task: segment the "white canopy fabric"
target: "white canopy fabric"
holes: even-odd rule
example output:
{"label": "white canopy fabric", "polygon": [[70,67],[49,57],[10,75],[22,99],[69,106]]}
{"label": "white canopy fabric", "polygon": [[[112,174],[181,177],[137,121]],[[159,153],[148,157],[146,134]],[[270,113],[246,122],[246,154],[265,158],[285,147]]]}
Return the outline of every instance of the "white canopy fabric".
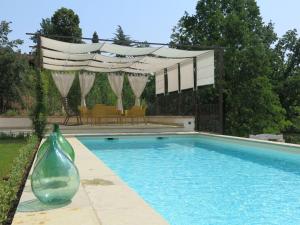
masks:
{"label": "white canopy fabric", "polygon": [[214,54],[213,50],[202,55],[197,57],[197,86],[202,86],[207,85],[214,84]]}
{"label": "white canopy fabric", "polygon": [[67,73],[67,74],[59,72],[52,72],[52,77],[62,97],[66,98],[71,87],[75,77],[75,73]]}
{"label": "white canopy fabric", "polygon": [[165,83],[164,74],[164,70],[162,70],[158,72],[157,71],[155,79],[156,89],[156,94],[159,95],[157,94],[161,94],[165,93]]}
{"label": "white canopy fabric", "polygon": [[[185,61],[187,58],[191,58],[199,56],[208,52],[209,51],[190,51],[175,49],[164,47],[134,47],[124,46],[102,42],[102,43],[79,44],[73,43],[69,43],[55,40],[44,37],[41,37],[41,41],[43,60],[43,65],[45,69],[68,71],[85,70],[95,72],[106,72],[107,69],[113,72],[117,71],[135,73],[152,73],[174,65],[175,64]],[[101,51],[101,54],[94,52]],[[119,58],[118,55],[124,56]]]}
{"label": "white canopy fabric", "polygon": [[86,72],[82,72],[84,73],[79,74],[80,87],[81,91],[81,106],[86,106],[86,101],[85,99],[87,95],[91,89],[94,83],[95,78],[95,74]]}
{"label": "white canopy fabric", "polygon": [[112,73],[108,74],[108,79],[111,87],[113,91],[117,97],[117,109],[123,112],[122,94],[123,85],[124,77],[125,76],[114,74],[115,73]]}
{"label": "white canopy fabric", "polygon": [[144,90],[148,80],[148,77],[146,76],[128,76],[128,79],[131,87],[135,96],[135,106],[140,106],[140,97]]}
{"label": "white canopy fabric", "polygon": [[176,65],[167,69],[168,85],[168,92],[171,92],[178,91],[179,87],[178,78],[178,65]]}
{"label": "white canopy fabric", "polygon": [[190,89],[190,88],[194,88],[194,72],[193,65],[193,61],[192,59],[187,61],[183,63],[180,63],[180,76],[181,90]]}
{"label": "white canopy fabric", "polygon": [[[214,50],[191,51],[176,49],[165,47],[137,47],[123,46],[104,42],[96,43],[83,44],[62,42],[44,37],[41,37],[42,56],[43,62],[43,68],[55,71],[80,71],[99,72],[114,73],[118,72],[129,73],[137,75],[144,74],[156,75],[156,94],[168,92],[176,91],[180,88],[182,90],[194,88],[194,71],[197,74],[196,86],[202,86],[214,83]],[[111,85],[118,97],[118,107],[122,109],[122,100],[119,96],[119,87],[114,89],[113,85]],[[117,76],[119,78],[109,78],[111,83],[116,82],[123,85],[123,80]],[[168,89],[165,91],[165,83],[164,70],[167,69],[167,77]],[[178,63],[180,66],[180,80],[178,83]],[[194,59],[196,59],[196,72],[194,69]]]}

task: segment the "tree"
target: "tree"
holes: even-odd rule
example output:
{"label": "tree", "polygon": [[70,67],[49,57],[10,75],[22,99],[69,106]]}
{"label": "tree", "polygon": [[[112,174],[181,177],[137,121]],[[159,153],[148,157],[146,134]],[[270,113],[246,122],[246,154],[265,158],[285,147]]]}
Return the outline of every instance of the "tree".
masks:
{"label": "tree", "polygon": [[[272,24],[264,24],[260,15],[260,12],[255,0],[235,0],[231,1],[217,0],[199,0],[196,7],[196,15],[190,15],[187,13],[180,19],[178,24],[173,30],[171,37],[172,43],[179,44],[190,44],[209,46],[217,45],[225,47],[224,62],[225,60],[225,81],[224,85],[226,97],[225,102],[225,110],[226,120],[225,127],[228,134],[246,136],[251,133],[262,133],[266,130],[276,133],[281,131],[286,125],[284,118],[285,110],[281,107],[280,103],[269,78],[272,74],[272,63],[274,55],[271,46],[276,41],[276,34],[274,33]],[[267,106],[269,107],[258,108],[255,103],[257,97],[259,97],[259,106]],[[259,85],[258,86],[258,82],[263,82]],[[259,123],[264,126],[258,126]],[[251,99],[252,103],[248,104]],[[254,90],[249,88],[257,88]]]}
{"label": "tree", "polygon": [[21,102],[21,98],[22,94],[20,92],[21,87],[26,73],[25,73],[28,68],[28,64],[25,57],[21,55],[17,48],[17,53],[14,49],[18,47],[23,42],[19,39],[15,40],[9,40],[8,36],[11,31],[9,27],[10,23],[11,22],[1,21],[0,26],[0,78],[1,76],[0,83],[0,113],[5,112],[12,107],[12,102]]}
{"label": "tree", "polygon": [[36,69],[36,78],[35,83],[36,97],[36,101],[34,109],[32,115],[32,120],[35,132],[40,141],[43,138],[47,122],[47,118],[44,95],[44,91],[42,83],[41,73],[39,69]]}
{"label": "tree", "polygon": [[99,42],[99,38],[97,33],[96,30],[93,34],[92,39],[92,43],[98,43]]}
{"label": "tree", "polygon": [[272,78],[273,78],[276,89],[279,95],[282,106],[284,107],[287,113],[287,118],[291,123],[291,124],[288,130],[293,132],[295,131],[300,132],[300,66],[300,38],[298,38],[297,29],[287,31],[285,35],[281,38],[279,40],[275,47],[274,51],[276,55],[276,57],[273,64],[274,70]]}
{"label": "tree", "polygon": [[[80,21],[79,16],[71,9],[69,9],[62,7],[55,12],[51,18],[52,19],[48,18],[42,19],[41,25],[40,23],[41,29],[37,31],[42,35],[49,36],[67,36],[65,37],[51,37],[54,39],[68,42],[77,43],[81,43],[82,31],[80,27],[79,28]],[[36,40],[36,37],[33,38]]]}
{"label": "tree", "polygon": [[[71,9],[69,9],[62,7],[55,12],[51,18],[47,18],[43,19],[40,25],[41,27],[38,31],[41,35],[48,36],[54,39],[67,42],[77,43],[81,43],[82,34],[82,30],[79,26],[80,22],[79,16]],[[42,74],[42,81],[45,88],[45,93],[47,105],[47,111],[53,115],[55,109],[61,109],[60,99],[58,91],[53,81],[49,78],[50,74],[43,71]],[[69,102],[73,111],[77,111],[77,107],[80,103],[80,97],[77,99],[80,95],[80,91],[78,77],[77,75],[67,97],[71,98]],[[36,36],[32,39],[36,42],[37,41]]]}
{"label": "tree", "polygon": [[12,49],[13,48],[17,48],[19,45],[23,44],[23,41],[19,39],[13,40],[9,40],[8,35],[13,31],[10,28],[10,26],[11,22],[3,21],[2,21],[0,23],[0,47],[3,48],[8,48]]}
{"label": "tree", "polygon": [[[127,76],[124,76],[123,90],[122,94],[123,100],[123,104],[124,108],[130,108],[133,104],[134,106],[134,100],[135,98],[130,86]],[[125,34],[121,26],[119,24],[118,27],[116,30],[115,37],[113,38],[114,42],[112,43],[125,46],[132,46],[132,41],[129,36]],[[125,57],[123,56],[117,55],[120,57]]]}
{"label": "tree", "polygon": [[121,26],[119,24],[116,30],[115,37],[113,38],[114,44],[122,45],[126,46],[130,46],[132,45],[132,41],[130,37],[131,36],[126,35],[123,30]]}

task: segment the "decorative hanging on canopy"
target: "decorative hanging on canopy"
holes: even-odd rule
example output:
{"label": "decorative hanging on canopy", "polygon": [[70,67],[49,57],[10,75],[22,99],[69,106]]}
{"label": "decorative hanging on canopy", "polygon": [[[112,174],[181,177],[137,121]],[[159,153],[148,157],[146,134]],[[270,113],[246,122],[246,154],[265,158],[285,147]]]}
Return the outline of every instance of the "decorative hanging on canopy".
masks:
{"label": "decorative hanging on canopy", "polygon": [[135,106],[140,106],[140,97],[144,90],[148,80],[148,76],[144,76],[145,75],[141,76],[128,76],[128,79],[133,92],[135,96]]}
{"label": "decorative hanging on canopy", "polygon": [[85,99],[87,95],[91,89],[94,83],[95,78],[95,74],[93,73],[83,72],[79,74],[80,87],[81,91],[81,106],[87,107],[86,106],[86,101]]}
{"label": "decorative hanging on canopy", "polygon": [[60,72],[56,72],[52,71],[52,77],[60,93],[63,98],[66,98],[68,94],[73,82],[75,77],[75,73],[74,72],[64,73]]}
{"label": "decorative hanging on canopy", "polygon": [[111,87],[113,91],[117,97],[117,109],[123,112],[122,94],[123,85],[124,77],[124,76],[116,74],[117,73],[110,73],[107,75]]}

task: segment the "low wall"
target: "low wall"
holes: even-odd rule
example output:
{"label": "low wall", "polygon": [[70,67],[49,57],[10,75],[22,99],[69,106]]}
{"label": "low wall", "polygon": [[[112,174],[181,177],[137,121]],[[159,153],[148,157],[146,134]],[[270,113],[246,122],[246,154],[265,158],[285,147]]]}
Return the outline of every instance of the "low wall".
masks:
{"label": "low wall", "polygon": [[2,127],[2,129],[7,128],[16,128],[14,129],[23,128],[31,128],[32,126],[32,122],[30,118],[28,117],[20,117],[16,116],[12,117],[5,117],[1,116],[0,119],[0,132]]}
{"label": "low wall", "polygon": [[195,129],[195,118],[192,116],[148,116],[147,119],[148,122],[151,123],[163,124],[172,125],[178,125],[183,126],[185,131],[194,131]]}
{"label": "low wall", "polygon": [[[190,116],[147,116],[147,122],[151,123],[160,124],[162,124],[180,126],[184,128],[184,131],[194,131],[195,127],[195,121],[194,117]],[[4,129],[31,129],[32,127],[32,123],[29,117],[0,117],[0,132]],[[48,117],[48,123],[62,123],[65,117],[61,117],[57,116],[55,117]],[[76,123],[76,119],[72,117],[69,121],[70,124],[75,123]]]}

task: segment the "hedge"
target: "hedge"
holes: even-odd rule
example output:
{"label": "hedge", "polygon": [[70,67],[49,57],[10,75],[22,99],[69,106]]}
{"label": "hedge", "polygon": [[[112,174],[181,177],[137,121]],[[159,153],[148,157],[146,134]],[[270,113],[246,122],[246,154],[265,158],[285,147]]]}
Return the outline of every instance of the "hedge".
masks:
{"label": "hedge", "polygon": [[38,146],[38,140],[35,136],[31,136],[28,140],[27,144],[23,146],[23,147],[19,149],[19,154],[14,161],[13,164],[14,165],[10,171],[8,179],[0,181],[0,224],[3,225],[11,224],[14,214],[20,198],[31,166]]}

